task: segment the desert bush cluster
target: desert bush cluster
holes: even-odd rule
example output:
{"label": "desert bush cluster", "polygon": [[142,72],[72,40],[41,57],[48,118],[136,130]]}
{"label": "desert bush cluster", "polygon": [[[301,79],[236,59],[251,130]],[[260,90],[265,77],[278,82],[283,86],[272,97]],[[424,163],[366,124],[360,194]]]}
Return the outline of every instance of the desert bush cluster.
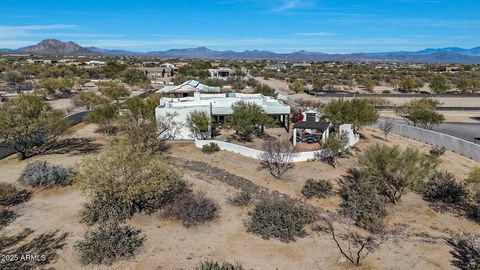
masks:
{"label": "desert bush cluster", "polygon": [[453,249],[450,253],[453,255],[454,259],[452,260],[452,264],[460,269],[465,270],[476,270],[480,269],[480,236],[471,234],[465,234],[461,235],[457,235],[448,240],[448,242]]}
{"label": "desert bush cluster", "polygon": [[79,254],[79,260],[82,265],[93,264],[106,264],[108,265],[120,259],[132,257],[135,253],[143,244],[145,237],[140,230],[134,228],[129,226],[123,226],[116,223],[109,223],[105,225],[98,227],[98,229],[87,231],[83,240],[78,241],[75,245],[75,247]]}
{"label": "desert bush cluster", "polygon": [[84,208],[81,212],[81,221],[89,225],[93,225],[97,223],[104,223],[109,221],[116,222],[123,222],[133,216],[136,210],[131,204],[125,203],[121,201],[114,196],[106,198],[95,198],[91,201],[84,204]]}
{"label": "desert bush cluster", "polygon": [[302,194],[307,198],[317,197],[320,198],[325,198],[334,194],[333,190],[333,186],[331,182],[326,180],[321,179],[321,180],[308,179],[305,183],[305,184],[302,190]]}
{"label": "desert bush cluster", "polygon": [[8,183],[0,182],[0,206],[9,206],[19,204],[29,199],[30,193],[27,191],[18,189],[15,185]]}
{"label": "desert bush cluster", "polygon": [[185,192],[185,193],[178,195],[174,200],[171,205],[166,208],[165,215],[168,217],[170,217],[180,221],[184,226],[189,227],[197,225],[201,223],[215,219],[218,215],[220,208],[218,204],[210,198],[206,197],[204,193],[199,192],[195,193],[189,193]]}
{"label": "desert bush cluster", "polygon": [[220,146],[219,148],[218,144],[212,142],[208,144],[202,146],[202,152],[207,154],[211,154],[220,151]]}
{"label": "desert bush cluster", "polygon": [[250,217],[246,224],[247,230],[249,232],[260,235],[264,239],[276,238],[284,242],[294,241],[296,237],[300,237],[305,235],[304,226],[314,221],[315,219],[315,213],[310,207],[298,201],[284,195],[276,194],[269,194],[267,195],[263,195],[255,205],[253,210],[249,213]]}
{"label": "desert bush cluster", "polygon": [[242,191],[229,198],[228,200],[232,205],[239,206],[244,206],[248,205],[251,201],[252,200],[252,196],[249,192],[243,191]]}
{"label": "desert bush cluster", "polygon": [[34,187],[41,187],[66,186],[71,184],[72,180],[71,176],[72,170],[64,167],[60,165],[54,165],[49,163],[45,161],[36,161],[27,165],[21,175],[18,181],[22,184],[27,185]]}
{"label": "desert bush cluster", "polygon": [[431,176],[431,177],[426,183],[424,188],[423,193],[424,198],[430,201],[440,201],[446,203],[462,203],[466,198],[468,193],[464,185],[456,180],[455,176],[451,173],[447,172],[437,172]]}
{"label": "desert bush cluster", "polygon": [[239,263],[234,264],[227,262],[220,262],[209,260],[205,260],[195,267],[194,270],[245,270],[245,268],[241,266],[243,265],[237,264]]}

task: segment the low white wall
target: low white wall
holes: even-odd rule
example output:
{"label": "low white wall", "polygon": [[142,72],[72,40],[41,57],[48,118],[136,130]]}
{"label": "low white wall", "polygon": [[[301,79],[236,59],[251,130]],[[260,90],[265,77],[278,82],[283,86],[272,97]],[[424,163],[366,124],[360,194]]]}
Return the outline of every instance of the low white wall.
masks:
{"label": "low white wall", "polygon": [[[478,144],[464,140],[460,138],[430,130],[424,129],[417,127],[412,126],[399,123],[394,123],[391,133],[415,140],[424,143],[438,146],[442,146],[451,151],[462,155],[472,159],[480,163],[480,144]],[[379,119],[378,123],[372,126],[378,128],[378,124],[384,121],[390,121],[387,119]]]}
{"label": "low white wall", "polygon": [[[221,150],[229,151],[235,153],[248,157],[256,159],[259,159],[259,155],[263,153],[263,151],[254,149],[239,145],[222,141],[212,140],[195,140],[196,147],[201,148],[206,144],[215,143],[219,146]],[[297,156],[293,158],[293,162],[302,162],[315,159],[315,153],[320,153],[324,150],[319,150],[317,151],[299,152]],[[350,145],[347,147],[351,147],[359,141],[359,137],[360,136],[356,135],[353,140],[350,140]]]}

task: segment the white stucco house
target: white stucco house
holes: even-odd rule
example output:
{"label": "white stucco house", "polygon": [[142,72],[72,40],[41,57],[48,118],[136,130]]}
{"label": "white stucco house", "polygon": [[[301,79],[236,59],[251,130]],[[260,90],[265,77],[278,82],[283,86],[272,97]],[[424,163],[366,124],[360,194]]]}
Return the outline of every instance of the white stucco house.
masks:
{"label": "white stucco house", "polygon": [[218,87],[214,87],[203,84],[195,80],[189,80],[179,85],[171,86],[166,86],[156,91],[158,93],[171,94],[178,98],[190,96],[197,92],[204,93],[220,93],[222,88]]}
{"label": "white stucco house", "polygon": [[194,136],[186,126],[186,120],[189,113],[195,111],[205,111],[215,122],[224,122],[226,117],[232,113],[232,105],[240,101],[251,102],[261,106],[265,113],[278,120],[288,129],[290,122],[290,106],[286,105],[281,101],[271,97],[260,94],[227,93],[219,94],[208,94],[197,92],[192,97],[174,98],[161,98],[160,103],[155,112],[157,119],[163,118],[167,115],[175,115],[173,120],[182,126],[176,137],[179,139],[194,139]]}

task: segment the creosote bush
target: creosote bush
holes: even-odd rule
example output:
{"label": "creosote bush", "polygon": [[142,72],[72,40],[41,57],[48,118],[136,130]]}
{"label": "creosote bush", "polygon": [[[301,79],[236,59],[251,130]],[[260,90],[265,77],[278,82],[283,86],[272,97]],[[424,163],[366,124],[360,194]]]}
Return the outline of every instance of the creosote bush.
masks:
{"label": "creosote bush", "polygon": [[166,210],[165,213],[166,216],[179,220],[185,227],[189,227],[215,219],[218,215],[220,207],[217,203],[200,192],[194,193],[189,193],[185,192],[177,196],[171,204]]}
{"label": "creosote bush", "polygon": [[245,206],[249,204],[252,199],[252,197],[250,193],[245,191],[241,191],[241,192],[237,194],[232,197],[230,197],[228,201],[233,205],[238,206]]}
{"label": "creosote bush", "polygon": [[21,175],[18,181],[22,184],[38,187],[68,186],[71,182],[71,169],[64,167],[60,165],[52,165],[45,161],[36,161],[27,165]]}
{"label": "creosote bush", "polygon": [[462,203],[466,198],[468,193],[464,185],[456,181],[455,177],[452,173],[446,172],[435,172],[426,183],[424,188],[423,193],[424,198],[430,201],[440,201],[446,203]]}
{"label": "creosote bush", "polygon": [[246,223],[247,231],[261,236],[265,239],[276,238],[284,242],[294,241],[296,237],[300,237],[305,235],[304,226],[314,221],[315,217],[313,210],[305,204],[284,195],[276,194],[271,194],[267,195],[264,195],[249,214],[251,219]]}
{"label": "creosote bush", "polygon": [[302,190],[302,193],[305,197],[310,198],[314,197],[323,198],[333,195],[333,186],[330,181],[324,180],[320,180],[308,179],[305,183],[305,184]]}
{"label": "creosote bush", "polygon": [[453,256],[452,264],[460,269],[465,270],[476,270],[480,269],[480,236],[471,234],[463,234],[459,236],[455,236],[447,241],[454,248],[450,252]]}
{"label": "creosote bush", "polygon": [[109,223],[99,227],[97,229],[87,231],[83,240],[78,241],[75,245],[80,257],[80,262],[82,265],[95,264],[104,264],[109,265],[120,259],[126,259],[132,257],[143,244],[145,237],[140,230],[134,228],[129,226],[122,226],[117,223]]}
{"label": "creosote bush", "polygon": [[339,206],[339,213],[354,220],[356,225],[367,230],[374,232],[381,231],[383,228],[383,219],[386,215],[385,203],[385,199],[381,196],[377,194],[377,190],[368,182],[364,180],[358,175],[353,177],[356,178],[354,183],[350,185],[346,185],[341,192],[342,201]]}
{"label": "creosote bush", "polygon": [[429,154],[430,152],[430,155],[437,157],[439,157],[445,154],[446,150],[446,148],[442,146],[443,147],[438,146],[434,146],[434,147],[430,149]]}
{"label": "creosote bush", "polygon": [[125,203],[120,200],[114,196],[103,198],[95,198],[91,201],[84,204],[84,208],[81,212],[81,221],[89,225],[93,225],[97,223],[103,223],[109,221],[118,222],[122,222],[132,217],[136,210],[131,204]]}
{"label": "creosote bush", "polygon": [[24,190],[19,190],[15,185],[8,183],[0,182],[0,205],[3,206],[9,206],[19,204],[29,199],[30,193]]}
{"label": "creosote bush", "polygon": [[211,154],[217,152],[221,150],[218,144],[212,142],[208,144],[202,146],[202,152],[204,153]]}
{"label": "creosote bush", "polygon": [[222,263],[215,261],[208,260],[201,262],[199,265],[194,268],[194,270],[245,270],[245,268],[244,268],[239,264],[238,263],[234,264],[227,262],[220,262]]}

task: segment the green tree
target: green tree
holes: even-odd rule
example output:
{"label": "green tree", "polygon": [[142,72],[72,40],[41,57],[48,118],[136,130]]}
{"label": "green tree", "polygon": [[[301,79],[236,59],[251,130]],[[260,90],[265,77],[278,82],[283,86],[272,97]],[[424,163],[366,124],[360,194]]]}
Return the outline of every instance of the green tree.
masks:
{"label": "green tree", "polygon": [[313,84],[313,89],[323,91],[327,84],[327,81],[325,80],[320,79],[316,79]]}
{"label": "green tree", "polygon": [[373,184],[380,195],[384,196],[392,203],[397,204],[404,193],[410,190],[417,191],[422,189],[426,180],[430,177],[435,170],[438,164],[438,159],[433,156],[420,153],[418,149],[410,147],[403,150],[396,145],[392,146],[378,144],[368,148],[358,159],[359,169],[361,177]]}
{"label": "green tree", "polygon": [[186,122],[187,126],[194,136],[198,139],[208,139],[210,135],[209,133],[210,129],[210,125],[211,121],[210,117],[207,112],[203,111],[197,111],[197,110],[189,113],[187,117]]}
{"label": "green tree", "polygon": [[43,144],[52,143],[67,129],[68,125],[61,112],[55,110],[39,97],[31,95],[18,95],[20,96],[8,100],[4,107],[0,111],[0,141],[14,148],[18,153],[18,158],[23,159],[30,156],[34,148]]}
{"label": "green tree", "polygon": [[8,84],[14,85],[18,92],[18,84],[19,84],[25,81],[25,76],[21,73],[17,71],[7,71],[3,73],[1,77],[3,81],[4,81]]}
{"label": "green tree", "polygon": [[256,86],[255,89],[254,93],[258,93],[263,95],[264,96],[270,96],[274,97],[276,96],[275,89],[274,89],[269,86],[265,84],[260,84]]}
{"label": "green tree", "polygon": [[297,93],[305,91],[306,87],[306,85],[304,81],[300,80],[294,80],[289,86],[289,88]]}
{"label": "green tree", "polygon": [[341,153],[348,145],[349,140],[346,133],[337,132],[337,133],[330,134],[322,145],[322,151],[315,153],[316,158],[321,159],[327,162],[335,168],[337,164],[337,158]]}
{"label": "green tree", "polygon": [[233,113],[227,117],[227,121],[231,128],[239,135],[240,139],[246,141],[251,140],[253,133],[260,132],[262,127],[267,126],[273,124],[273,120],[264,112],[260,106],[254,103],[248,102],[240,101],[232,105]]}
{"label": "green tree", "polygon": [[450,88],[449,82],[447,77],[444,75],[436,75],[432,77],[430,84],[430,89],[434,92],[438,94],[441,94],[447,92]]}
{"label": "green tree", "polygon": [[87,110],[92,110],[95,106],[106,103],[107,101],[104,97],[93,92],[80,92],[73,96],[71,100],[72,104],[76,107],[83,107]]}
{"label": "green tree", "polygon": [[358,99],[346,100],[340,99],[338,100],[333,100],[324,107],[323,112],[323,117],[327,119],[333,123],[337,127],[342,124],[352,124],[352,128],[356,132],[364,127],[364,126],[375,123],[379,119],[379,114],[375,107],[370,104],[368,100],[362,99]]}
{"label": "green tree", "polygon": [[85,121],[88,123],[98,124],[101,131],[108,135],[114,133],[114,121],[116,120],[118,111],[114,105],[108,103],[97,107],[86,116]]}
{"label": "green tree", "polygon": [[105,82],[99,84],[99,89],[101,93],[111,100],[117,101],[117,105],[118,104],[120,99],[127,97],[130,95],[130,91],[123,85],[119,83],[113,82]]}
{"label": "green tree", "polygon": [[396,110],[396,114],[402,117],[409,123],[411,122],[415,126],[419,126],[427,129],[431,129],[435,126],[441,124],[444,120],[444,116],[436,111],[436,107],[441,103],[439,101],[432,99],[423,98],[419,99],[412,100]]}
{"label": "green tree", "polygon": [[82,90],[85,86],[85,85],[91,81],[90,78],[86,77],[82,77],[84,76],[80,77],[76,79],[76,83],[79,87],[79,90]]}
{"label": "green tree", "polygon": [[411,92],[415,90],[419,90],[422,86],[423,88],[423,84],[420,80],[413,76],[407,76],[402,80],[400,81],[399,86],[400,90],[406,91],[407,92]]}
{"label": "green tree", "polygon": [[177,193],[184,188],[185,184],[181,179],[180,175],[170,166],[167,160],[144,149],[140,149],[129,143],[117,142],[99,154],[94,156],[88,157],[80,164],[76,178],[76,182],[80,188],[91,200],[100,199],[112,201],[112,199],[121,204],[126,205],[138,211],[146,210],[151,211],[156,210],[163,203],[172,199],[173,195]]}
{"label": "green tree", "polygon": [[123,72],[122,77],[123,82],[131,86],[137,86],[148,81],[150,81],[149,80],[146,74],[142,71],[138,69],[128,69]]}
{"label": "green tree", "polygon": [[67,78],[47,78],[41,80],[40,83],[41,88],[42,88],[46,89],[49,94],[53,94],[57,93],[57,91],[61,92],[63,94],[70,94],[72,89],[74,85],[74,83],[71,79]]}

